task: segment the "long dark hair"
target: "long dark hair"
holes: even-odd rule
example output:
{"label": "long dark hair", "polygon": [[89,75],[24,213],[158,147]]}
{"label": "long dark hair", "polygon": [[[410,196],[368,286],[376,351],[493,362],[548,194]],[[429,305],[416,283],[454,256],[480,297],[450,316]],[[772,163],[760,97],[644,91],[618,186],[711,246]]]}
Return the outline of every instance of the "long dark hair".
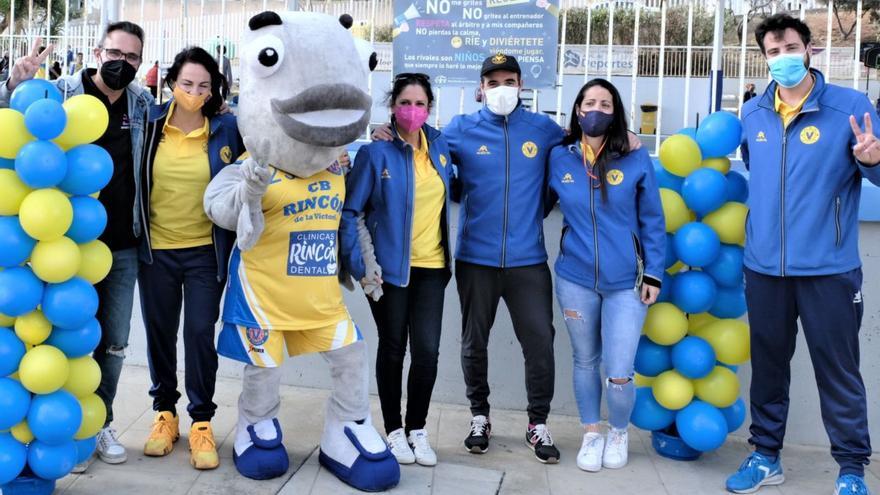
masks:
{"label": "long dark hair", "polygon": [[429,112],[433,106],[434,98],[429,76],[422,73],[401,73],[394,76],[391,90],[386,95],[386,102],[391,108],[405,88],[411,85],[418,85],[422,87],[427,96]]}
{"label": "long dark hair", "polygon": [[592,87],[599,86],[607,90],[612,97],[614,119],[605,134],[606,138],[605,145],[593,165],[593,171],[598,178],[603,201],[607,201],[606,169],[612,155],[627,155],[630,151],[626,113],[619,93],[615,86],[605,79],[595,78],[586,83],[580,90],[572,106],[569,128],[570,132],[563,140],[563,145],[569,145],[579,142],[582,138],[583,132],[578,119],[578,113],[587,91]]}
{"label": "long dark hair", "polygon": [[221,73],[218,65],[215,59],[206,51],[199,47],[187,47],[176,55],[172,65],[168,70],[165,81],[169,88],[172,89],[172,83],[176,82],[180,71],[184,64],[189,63],[197,64],[203,66],[210,75],[211,79],[211,96],[206,100],[202,110],[203,115],[209,118],[214,117],[222,106],[223,100],[222,96],[228,88],[228,84],[225,78]]}

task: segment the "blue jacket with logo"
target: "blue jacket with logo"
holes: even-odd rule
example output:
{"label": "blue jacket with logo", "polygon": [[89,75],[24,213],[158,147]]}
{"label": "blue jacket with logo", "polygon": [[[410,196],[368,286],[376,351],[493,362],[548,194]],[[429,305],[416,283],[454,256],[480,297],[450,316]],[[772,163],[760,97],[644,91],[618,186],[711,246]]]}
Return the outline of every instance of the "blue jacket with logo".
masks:
{"label": "blue jacket with logo", "polygon": [[[147,138],[144,161],[141,171],[140,182],[144,184],[141,190],[142,197],[140,202],[142,206],[138,214],[144,226],[145,235],[142,237],[139,252],[141,261],[150,265],[153,260],[150,242],[150,198],[153,179],[153,164],[163,132],[169,109],[173,99],[161,105],[152,105],[149,112],[146,132]],[[245,150],[237,125],[237,118],[231,113],[216,115],[209,119],[208,153],[210,173],[212,179],[226,166],[234,162]],[[227,266],[235,239],[235,233],[214,225],[212,233],[213,244],[217,261],[217,279],[222,282],[227,274]]]}
{"label": "blue jacket with logo", "polygon": [[[346,196],[340,229],[342,255],[351,274],[360,281],[365,275],[365,266],[357,234],[357,218],[360,212],[365,212],[365,221],[371,235],[377,261],[382,268],[383,281],[405,288],[409,283],[415,183],[412,147],[396,136],[393,141],[375,141],[359,149],[351,171],[346,179]],[[448,231],[451,194],[450,189],[452,169],[446,140],[440,132],[426,124],[422,128],[427,140],[431,160],[446,188],[446,204],[441,215],[441,233],[448,267],[450,258],[449,252]]]}
{"label": "blue jacket with logo", "polygon": [[607,201],[602,199],[601,190],[593,186],[585,168],[579,144],[557,146],[551,151],[548,182],[548,206],[558,200],[564,217],[560,243],[560,252],[555,265],[556,275],[569,281],[599,291],[623,290],[637,288],[643,281],[660,288],[664,268],[666,243],[665,222],[653,165],[648,152],[643,148],[611,159],[607,165],[606,180]]}
{"label": "blue jacket with logo", "polygon": [[777,83],[771,83],[762,96],[749,100],[742,109],[743,131],[742,154],[750,173],[748,206],[749,210],[746,226],[745,267],[760,273],[775,276],[810,276],[842,273],[861,266],[858,250],[858,213],[862,176],[880,185],[880,166],[868,167],[855,161],[852,150],[856,140],[849,123],[849,115],[854,115],[862,128],[865,112],[876,123],[880,122],[873,107],[865,95],[855,90],[826,83],[820,71],[810,69],[816,82],[801,111],[786,129],[774,106]]}
{"label": "blue jacket with logo", "polygon": [[497,116],[484,107],[474,114],[456,116],[442,132],[448,141],[453,163],[457,166],[457,187],[461,204],[456,259],[471,263],[501,268],[525,266],[545,262],[547,258],[543,236],[543,197],[547,162],[551,149],[560,143],[563,137],[563,130],[546,115],[528,112],[519,105],[509,116]]}

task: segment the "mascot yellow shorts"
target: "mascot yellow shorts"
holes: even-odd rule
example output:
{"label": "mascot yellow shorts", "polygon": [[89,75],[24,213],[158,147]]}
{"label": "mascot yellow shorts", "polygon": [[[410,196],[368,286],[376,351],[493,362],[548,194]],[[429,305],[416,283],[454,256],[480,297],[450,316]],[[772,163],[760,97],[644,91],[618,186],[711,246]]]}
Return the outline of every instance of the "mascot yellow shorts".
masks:
{"label": "mascot yellow shorts", "polygon": [[283,363],[285,356],[293,356],[310,353],[332,351],[364,339],[352,319],[345,319],[334,325],[314,330],[282,331],[248,327],[225,322],[218,340],[218,353],[223,356],[259,367],[277,367]]}

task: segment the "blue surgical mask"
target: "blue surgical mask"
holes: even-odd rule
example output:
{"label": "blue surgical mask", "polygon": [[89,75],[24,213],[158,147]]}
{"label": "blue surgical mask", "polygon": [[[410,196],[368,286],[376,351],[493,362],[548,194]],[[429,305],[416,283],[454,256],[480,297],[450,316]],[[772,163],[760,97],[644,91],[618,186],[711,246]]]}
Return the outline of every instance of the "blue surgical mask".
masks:
{"label": "blue surgical mask", "polygon": [[771,76],[779,85],[785,88],[792,88],[798,85],[806,77],[809,72],[804,58],[804,54],[781,54],[767,60]]}
{"label": "blue surgical mask", "polygon": [[610,114],[597,110],[591,110],[582,115],[578,115],[578,120],[584,134],[591,137],[599,137],[604,135],[612,123],[614,118],[614,114]]}

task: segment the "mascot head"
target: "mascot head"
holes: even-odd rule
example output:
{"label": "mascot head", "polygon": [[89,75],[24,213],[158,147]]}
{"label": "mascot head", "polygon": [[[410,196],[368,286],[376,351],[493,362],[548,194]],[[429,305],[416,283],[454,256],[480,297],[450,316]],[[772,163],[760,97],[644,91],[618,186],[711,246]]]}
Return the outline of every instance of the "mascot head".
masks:
{"label": "mascot head", "polygon": [[371,52],[356,45],[352,35],[334,18],[324,14],[300,12],[263,12],[251,18],[243,37],[238,124],[243,137],[268,138],[268,149],[249,150],[256,160],[301,177],[308,177],[328,167],[341,153],[346,145],[356,140],[365,130],[370,118],[371,99],[366,90],[368,69],[376,64],[370,60]]}

